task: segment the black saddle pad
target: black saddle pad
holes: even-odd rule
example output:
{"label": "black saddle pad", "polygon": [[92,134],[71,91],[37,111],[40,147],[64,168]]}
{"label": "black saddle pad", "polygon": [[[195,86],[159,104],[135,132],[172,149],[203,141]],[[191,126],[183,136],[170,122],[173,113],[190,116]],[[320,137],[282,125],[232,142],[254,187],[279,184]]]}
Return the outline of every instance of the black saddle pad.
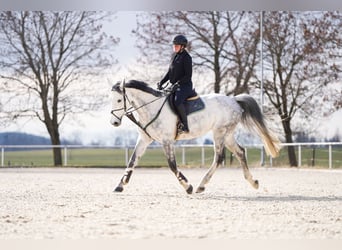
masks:
{"label": "black saddle pad", "polygon": [[[186,100],[185,103],[184,103],[187,115],[188,115],[197,111],[199,111],[205,108],[205,105],[201,98],[198,96],[194,97],[192,97]],[[170,106],[172,111],[176,114],[178,113],[175,110],[175,106],[173,101],[174,99],[173,94],[171,94],[168,99],[168,102]]]}

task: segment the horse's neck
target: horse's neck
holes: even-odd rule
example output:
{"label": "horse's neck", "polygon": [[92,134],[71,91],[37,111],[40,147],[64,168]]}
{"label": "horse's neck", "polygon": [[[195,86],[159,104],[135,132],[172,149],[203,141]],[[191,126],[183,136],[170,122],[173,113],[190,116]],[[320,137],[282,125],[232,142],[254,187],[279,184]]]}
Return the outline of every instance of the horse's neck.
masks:
{"label": "horse's neck", "polygon": [[129,89],[129,91],[125,90],[127,91],[128,98],[129,98],[134,110],[135,110],[138,115],[140,120],[151,119],[155,116],[158,111],[162,106],[165,99],[165,97],[158,97],[146,92],[134,89]]}

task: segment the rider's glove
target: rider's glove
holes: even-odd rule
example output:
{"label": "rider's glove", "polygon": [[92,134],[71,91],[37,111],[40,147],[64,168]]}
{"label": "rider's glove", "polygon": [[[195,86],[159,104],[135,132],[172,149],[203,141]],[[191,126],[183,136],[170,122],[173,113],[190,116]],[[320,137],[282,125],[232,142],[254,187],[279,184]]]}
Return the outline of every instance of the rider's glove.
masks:
{"label": "rider's glove", "polygon": [[157,88],[158,90],[162,90],[163,89],[162,85],[164,85],[160,82],[157,83]]}
{"label": "rider's glove", "polygon": [[181,85],[178,83],[176,83],[172,85],[172,90],[173,92],[177,90],[177,88]]}

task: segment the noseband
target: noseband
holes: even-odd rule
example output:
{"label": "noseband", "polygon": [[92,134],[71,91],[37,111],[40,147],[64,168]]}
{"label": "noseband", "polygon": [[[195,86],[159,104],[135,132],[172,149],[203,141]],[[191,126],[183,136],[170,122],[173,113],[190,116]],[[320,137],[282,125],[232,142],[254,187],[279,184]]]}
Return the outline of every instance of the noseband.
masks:
{"label": "noseband", "polygon": [[[127,107],[126,100],[128,100],[130,104],[130,102],[128,98],[126,94],[125,88],[123,85],[123,89],[122,93],[124,106],[125,107],[111,110],[111,112],[110,113],[116,118],[121,121],[122,120],[122,116],[121,118],[116,115],[115,112],[119,111],[124,110],[124,115],[128,116],[126,115],[128,114],[127,110]],[[113,88],[116,86],[113,86],[112,91],[116,90]],[[132,112],[133,111],[129,112],[131,114]]]}

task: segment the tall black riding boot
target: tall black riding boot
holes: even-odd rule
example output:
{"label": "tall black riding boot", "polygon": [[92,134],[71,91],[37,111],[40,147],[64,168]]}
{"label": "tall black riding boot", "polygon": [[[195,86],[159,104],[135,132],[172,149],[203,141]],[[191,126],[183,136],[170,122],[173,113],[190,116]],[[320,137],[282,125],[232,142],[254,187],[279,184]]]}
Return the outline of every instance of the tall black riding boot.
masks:
{"label": "tall black riding boot", "polygon": [[177,112],[180,120],[182,124],[181,125],[179,129],[179,133],[188,133],[189,131],[188,125],[187,116],[184,104],[179,104],[181,105],[176,106]]}

